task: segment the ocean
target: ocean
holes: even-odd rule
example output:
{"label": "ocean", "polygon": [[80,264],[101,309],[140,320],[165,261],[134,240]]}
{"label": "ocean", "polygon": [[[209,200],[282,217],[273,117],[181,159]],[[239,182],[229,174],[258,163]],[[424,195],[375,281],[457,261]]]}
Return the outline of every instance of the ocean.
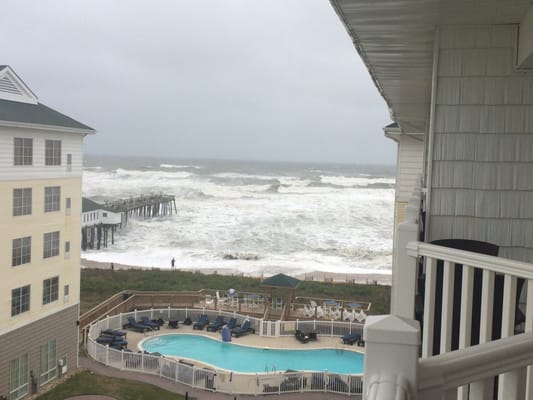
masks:
{"label": "ocean", "polygon": [[280,272],[297,275],[318,271],[348,274],[391,274],[392,237],[395,172],[393,166],[379,166],[241,161],[185,160],[137,157],[118,157],[85,155],[83,176],[83,195],[98,202],[159,193],[175,195],[177,212],[171,216],[141,220],[130,219],[126,227],[117,231],[114,245],[98,250],[83,251],[82,257],[90,260],[148,267],[169,268],[173,257],[177,269],[200,270],[216,270],[221,273],[242,273],[253,276],[267,276]]}

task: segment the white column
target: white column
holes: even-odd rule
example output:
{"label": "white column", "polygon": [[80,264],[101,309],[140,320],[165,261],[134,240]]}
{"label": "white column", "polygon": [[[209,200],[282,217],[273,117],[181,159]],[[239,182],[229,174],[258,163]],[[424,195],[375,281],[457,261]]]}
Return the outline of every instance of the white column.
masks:
{"label": "white column", "polygon": [[403,400],[415,398],[418,385],[418,359],[420,340],[420,329],[418,321],[392,315],[383,316],[368,316],[364,329],[365,349],[364,372],[365,370],[363,400],[376,399],[379,391],[379,398]]}
{"label": "white column", "polygon": [[[502,316],[502,322],[501,337],[504,338],[514,335],[515,310],[516,302],[517,278],[509,275],[504,275],[504,282],[503,303]],[[512,371],[507,373],[501,374],[499,376],[498,395],[498,399],[503,400],[507,400],[518,399],[519,387],[519,371]]]}
{"label": "white column", "polygon": [[443,271],[443,279],[442,302],[441,324],[440,347],[440,354],[442,354],[451,351],[452,332],[453,310],[454,287],[455,265],[449,261],[445,261]]}
{"label": "white column", "polygon": [[[483,270],[481,308],[480,331],[479,344],[488,342],[492,340],[493,303],[494,301],[494,287],[495,273],[487,270]],[[493,396],[493,378],[489,378],[484,380],[472,383],[470,386],[470,400],[480,400],[491,399]]]}
{"label": "white column", "polygon": [[426,256],[425,275],[425,284],[424,305],[423,328],[422,351],[422,357],[425,358],[432,356],[433,352],[434,321],[435,296],[436,282],[436,268],[437,260]]}
{"label": "white column", "polygon": [[414,319],[417,267],[418,260],[408,255],[406,248],[408,243],[416,241],[419,229],[417,224],[404,222],[398,225],[397,230],[397,238],[395,258],[393,264],[392,286],[391,293],[391,313],[403,317]]}

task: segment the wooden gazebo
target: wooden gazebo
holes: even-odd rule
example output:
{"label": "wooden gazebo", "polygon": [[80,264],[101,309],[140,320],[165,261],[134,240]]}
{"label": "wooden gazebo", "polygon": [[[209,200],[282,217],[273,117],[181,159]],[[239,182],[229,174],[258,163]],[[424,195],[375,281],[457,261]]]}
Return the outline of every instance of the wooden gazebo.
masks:
{"label": "wooden gazebo", "polygon": [[[282,307],[279,317],[283,320],[287,312],[287,307],[294,303],[293,302],[295,298],[295,291],[301,282],[301,281],[296,278],[280,273],[263,280],[261,284],[265,298],[269,299],[269,304],[267,306],[270,313],[273,308],[278,311],[276,306],[279,299],[281,299]],[[277,312],[273,313],[277,315]]]}

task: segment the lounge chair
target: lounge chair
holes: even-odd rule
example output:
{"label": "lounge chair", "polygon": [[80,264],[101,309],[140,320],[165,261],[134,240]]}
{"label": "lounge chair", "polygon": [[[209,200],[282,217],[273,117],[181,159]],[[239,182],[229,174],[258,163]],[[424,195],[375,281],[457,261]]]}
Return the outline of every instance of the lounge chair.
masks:
{"label": "lounge chair", "polygon": [[294,335],[296,339],[300,341],[302,343],[308,343],[309,341],[309,336],[304,333],[300,330],[298,330],[300,329],[296,330]]}
{"label": "lounge chair", "polygon": [[127,342],[126,340],[119,337],[106,336],[102,336],[95,339],[96,343],[104,345],[107,345],[112,348],[117,349],[121,349],[126,346],[127,346]]}
{"label": "lounge chair", "polygon": [[225,325],[225,320],[224,322],[223,316],[217,316],[216,320],[211,324],[206,327],[207,331],[211,331],[215,332],[222,328],[223,325]]}
{"label": "lounge chair", "polygon": [[169,320],[168,325],[169,328],[176,329],[179,327],[179,321],[177,320]]}
{"label": "lounge chair", "polygon": [[120,337],[126,338],[127,332],[119,330],[111,329],[106,329],[101,331],[100,336]]}
{"label": "lounge chair", "polygon": [[232,335],[236,337],[247,334],[251,332],[255,333],[255,330],[249,325],[251,325],[249,320],[246,320],[242,326],[234,329],[232,332]]}
{"label": "lounge chair", "polygon": [[202,314],[199,318],[197,322],[193,325],[193,330],[200,329],[198,330],[203,330],[205,326],[209,324],[208,316],[206,314]]}
{"label": "lounge chair", "polygon": [[227,324],[227,327],[231,330],[232,330],[239,326],[237,323],[237,322],[236,318],[230,318],[230,319]]}
{"label": "lounge chair", "polygon": [[128,322],[128,326],[132,329],[137,330],[144,333],[145,332],[149,330],[152,330],[152,328],[144,324],[137,322],[133,317],[129,317],[127,318]]}
{"label": "lounge chair", "polygon": [[309,341],[316,341],[317,339],[317,333],[313,331],[308,333]]}
{"label": "lounge chair", "polygon": [[184,321],[182,323],[185,325],[192,325],[192,321],[190,317],[186,317]]}
{"label": "lounge chair", "polygon": [[148,326],[152,328],[152,330],[159,330],[160,328],[160,327],[159,323],[151,321],[148,317],[144,316],[142,317],[141,318],[141,323]]}
{"label": "lounge chair", "polygon": [[360,341],[361,339],[361,335],[358,333],[351,333],[343,336],[341,338],[343,342],[343,344],[348,344],[352,345],[356,342]]}

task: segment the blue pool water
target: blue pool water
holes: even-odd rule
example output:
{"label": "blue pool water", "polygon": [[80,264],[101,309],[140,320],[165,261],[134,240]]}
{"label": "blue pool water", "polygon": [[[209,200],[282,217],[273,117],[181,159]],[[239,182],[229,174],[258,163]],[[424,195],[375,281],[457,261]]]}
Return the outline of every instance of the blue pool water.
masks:
{"label": "blue pool water", "polygon": [[158,336],[145,340],[142,344],[143,349],[150,352],[158,352],[162,354],[196,360],[221,368],[234,371],[254,373],[254,372],[283,371],[289,369],[295,370],[322,371],[326,370],[338,373],[363,373],[363,355],[352,351],[340,349],[286,350],[256,348],[218,341],[204,336],[180,334]]}

